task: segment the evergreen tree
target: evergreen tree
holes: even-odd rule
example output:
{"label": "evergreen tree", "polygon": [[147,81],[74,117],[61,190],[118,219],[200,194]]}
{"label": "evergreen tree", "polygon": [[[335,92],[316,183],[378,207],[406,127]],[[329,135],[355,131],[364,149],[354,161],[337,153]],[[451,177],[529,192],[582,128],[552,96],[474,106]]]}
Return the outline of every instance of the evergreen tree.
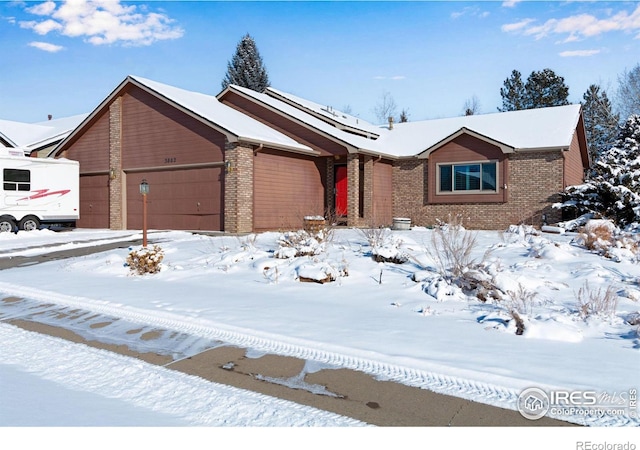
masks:
{"label": "evergreen tree", "polygon": [[541,71],[533,71],[528,78],[525,86],[524,109],[528,109],[568,105],[569,88],[565,85],[563,77],[557,75],[550,69],[545,69]]}
{"label": "evergreen tree", "polygon": [[632,225],[637,227],[640,220],[640,115],[632,115],[621,128],[617,138],[613,146],[599,154],[588,180],[584,185],[572,186],[565,191],[563,208],[573,210],[579,214],[589,213],[612,220],[621,227]]}
{"label": "evergreen tree", "polygon": [[550,69],[545,69],[541,71],[533,71],[527,79],[526,83],[523,83],[520,72],[513,69],[511,76],[505,80],[500,92],[502,99],[502,108],[498,108],[499,111],[512,111],[564,105],[569,104],[568,100],[569,88],[565,85],[563,77],[557,75]]}
{"label": "evergreen tree", "polygon": [[612,111],[612,105],[605,90],[601,89],[599,85],[592,84],[584,94],[582,104],[585,129],[591,161],[596,161],[597,157],[599,153],[608,149],[613,145],[619,130],[619,116]]}
{"label": "evergreen tree", "polygon": [[498,110],[503,112],[508,111],[514,111],[524,109],[525,86],[522,80],[520,71],[513,70],[511,76],[504,81],[504,87],[499,90],[502,98],[502,108],[498,108]]}
{"label": "evergreen tree", "polygon": [[228,62],[226,75],[222,83],[222,89],[226,88],[229,84],[233,84],[259,92],[263,92],[270,84],[267,71],[253,39],[249,34],[246,34],[237,45],[236,52],[231,61]]}

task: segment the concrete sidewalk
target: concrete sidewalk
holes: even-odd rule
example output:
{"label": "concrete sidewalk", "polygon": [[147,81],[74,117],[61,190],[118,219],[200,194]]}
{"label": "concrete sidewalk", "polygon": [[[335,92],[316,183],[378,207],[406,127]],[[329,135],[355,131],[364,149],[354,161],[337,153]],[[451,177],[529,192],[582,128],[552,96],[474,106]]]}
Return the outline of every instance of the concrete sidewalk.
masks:
{"label": "concrete sidewalk", "polygon": [[517,411],[503,409],[394,382],[377,380],[364,373],[342,368],[326,369],[311,373],[304,373],[305,360],[270,354],[258,358],[248,357],[246,349],[230,346],[217,347],[174,362],[171,357],[150,353],[137,353],[125,345],[116,345],[95,341],[88,341],[70,330],[23,319],[14,319],[6,322],[24,329],[54,336],[136,358],[211,381],[253,391],[354,418],[373,425],[386,426],[568,426],[572,424],[547,418],[533,421],[524,418]]}

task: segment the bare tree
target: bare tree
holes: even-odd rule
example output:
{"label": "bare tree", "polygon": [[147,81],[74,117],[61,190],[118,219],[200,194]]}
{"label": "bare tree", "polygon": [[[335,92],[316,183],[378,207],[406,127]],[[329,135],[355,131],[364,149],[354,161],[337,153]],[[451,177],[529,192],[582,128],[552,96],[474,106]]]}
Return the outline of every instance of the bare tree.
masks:
{"label": "bare tree", "polygon": [[375,116],[379,123],[386,123],[390,117],[394,117],[396,114],[397,106],[395,101],[390,93],[385,91],[381,96],[379,101],[376,105],[373,110]]}
{"label": "bare tree", "polygon": [[480,103],[478,97],[474,95],[465,101],[463,108],[463,115],[467,116],[471,115],[475,115],[480,113]]}
{"label": "bare tree", "polygon": [[620,119],[623,121],[627,120],[630,116],[636,114],[640,115],[640,64],[638,64],[629,71],[625,70],[622,74],[618,76],[618,80],[619,86],[615,97],[617,110],[620,115]]}

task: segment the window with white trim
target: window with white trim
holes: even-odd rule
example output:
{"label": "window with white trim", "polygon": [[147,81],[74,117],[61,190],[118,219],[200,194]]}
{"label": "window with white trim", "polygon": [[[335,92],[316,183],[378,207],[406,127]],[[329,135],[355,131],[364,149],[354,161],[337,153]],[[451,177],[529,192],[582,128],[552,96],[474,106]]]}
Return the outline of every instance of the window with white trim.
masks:
{"label": "window with white trim", "polygon": [[456,193],[463,194],[486,193],[496,193],[498,190],[497,170],[498,166],[497,160],[490,162],[478,162],[450,164],[437,164],[438,176],[438,193]]}

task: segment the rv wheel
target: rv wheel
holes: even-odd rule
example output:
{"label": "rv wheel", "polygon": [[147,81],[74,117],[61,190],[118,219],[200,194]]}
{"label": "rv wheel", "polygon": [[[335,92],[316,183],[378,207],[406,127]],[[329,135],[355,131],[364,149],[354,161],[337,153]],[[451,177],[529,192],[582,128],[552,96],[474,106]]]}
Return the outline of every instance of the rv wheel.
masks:
{"label": "rv wheel", "polygon": [[1,218],[0,219],[0,232],[12,232],[16,230],[16,226],[15,222],[11,218],[3,217]]}
{"label": "rv wheel", "polygon": [[21,220],[19,224],[19,228],[25,231],[33,231],[38,229],[40,224],[38,219],[34,217],[26,217]]}

